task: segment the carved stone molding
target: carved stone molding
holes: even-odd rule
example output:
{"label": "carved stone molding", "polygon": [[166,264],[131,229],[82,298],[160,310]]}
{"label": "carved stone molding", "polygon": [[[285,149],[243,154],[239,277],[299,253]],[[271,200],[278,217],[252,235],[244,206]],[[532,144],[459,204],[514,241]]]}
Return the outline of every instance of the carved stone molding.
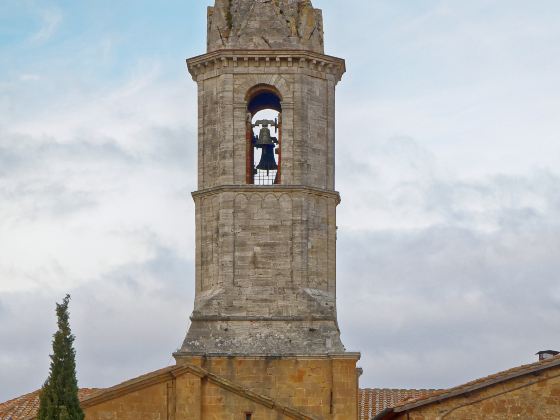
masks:
{"label": "carved stone molding", "polygon": [[248,193],[279,194],[292,193],[294,192],[311,194],[331,198],[335,198],[338,205],[341,200],[339,192],[330,190],[296,185],[282,185],[268,186],[246,185],[226,185],[224,186],[215,187],[197,191],[192,193],[193,198],[204,197],[226,192],[241,193]]}
{"label": "carved stone molding", "polygon": [[213,77],[221,73],[247,73],[249,69],[263,69],[272,68],[276,72],[283,70],[287,72],[306,70],[320,74],[333,76],[336,82],[340,81],[346,70],[344,60],[339,58],[309,51],[297,50],[220,50],[198,56],[187,60],[188,69],[194,80],[203,79],[207,77]]}

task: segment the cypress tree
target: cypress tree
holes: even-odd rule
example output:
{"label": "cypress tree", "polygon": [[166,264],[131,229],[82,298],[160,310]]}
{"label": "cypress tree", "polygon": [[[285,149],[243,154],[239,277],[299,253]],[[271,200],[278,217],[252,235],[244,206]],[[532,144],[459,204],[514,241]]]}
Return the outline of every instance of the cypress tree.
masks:
{"label": "cypress tree", "polygon": [[76,375],[75,352],[73,344],[75,338],[72,334],[70,328],[68,306],[70,299],[70,295],[66,295],[62,303],[56,305],[56,310],[58,329],[53,336],[53,350],[50,367],[49,376],[42,388],[40,395],[40,405],[37,420],[84,420],[84,414],[79,404],[77,379]]}

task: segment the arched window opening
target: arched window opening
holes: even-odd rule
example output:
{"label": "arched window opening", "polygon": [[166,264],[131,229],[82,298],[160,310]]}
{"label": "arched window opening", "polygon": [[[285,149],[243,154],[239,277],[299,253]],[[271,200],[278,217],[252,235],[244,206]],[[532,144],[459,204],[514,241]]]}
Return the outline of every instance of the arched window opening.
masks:
{"label": "arched window opening", "polygon": [[279,127],[278,120],[279,113],[272,110],[266,109],[256,113],[252,119],[253,140],[252,141],[254,150],[253,153],[253,183],[257,185],[270,185],[277,184],[277,177],[279,169],[278,162],[279,149],[280,145],[278,130]]}
{"label": "arched window opening", "polygon": [[247,124],[247,183],[258,185],[268,185],[281,184],[281,123],[281,100],[279,95],[272,86],[258,86],[249,91],[247,106],[248,113]]}

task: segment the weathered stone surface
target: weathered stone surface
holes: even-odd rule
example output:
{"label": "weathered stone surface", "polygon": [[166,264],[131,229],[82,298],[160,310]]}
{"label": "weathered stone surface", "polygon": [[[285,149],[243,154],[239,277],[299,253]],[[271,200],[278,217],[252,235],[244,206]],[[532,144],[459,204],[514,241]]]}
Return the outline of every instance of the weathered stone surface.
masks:
{"label": "weathered stone surface", "polygon": [[319,9],[314,9],[310,0],[216,0],[215,7],[208,7],[208,52],[221,49],[303,49],[323,53],[323,31],[322,14]]}
{"label": "weathered stone surface", "polygon": [[199,143],[198,148],[198,188],[202,190],[222,185],[246,185],[246,133],[247,95],[251,88],[261,85],[273,86],[280,93],[282,101],[282,185],[302,185],[331,190],[335,188],[335,87],[344,70],[344,61],[323,56],[324,61],[317,55],[300,54],[296,57],[286,53],[272,52],[261,57],[241,53],[234,55],[220,53],[209,60],[199,57],[189,61],[189,67],[198,82]]}
{"label": "weathered stone surface", "polygon": [[[196,207],[196,296],[191,326],[179,354],[323,354],[344,352],[336,319],[336,207],[341,199],[334,189],[334,149],[335,87],[344,72],[344,60],[323,55],[322,16],[307,0],[218,0],[208,13],[208,54],[188,60],[189,70],[198,84],[199,122],[198,176],[199,191],[193,194]],[[281,104],[281,184],[269,187],[247,185],[247,120],[249,91],[265,86],[278,93]]]}
{"label": "weathered stone surface", "polygon": [[358,386],[355,366],[360,355],[351,353],[345,355],[316,357],[304,355],[278,358],[270,357],[192,357],[178,360],[178,364],[185,362],[198,366],[248,389],[268,396],[278,403],[295,408],[315,419],[353,420],[358,418],[357,407]]}
{"label": "weathered stone surface", "polygon": [[342,356],[272,358],[268,357],[180,357],[176,366],[162,369],[95,393],[81,402],[87,420],[151,420],[158,419],[181,420],[244,420],[249,412],[254,420],[311,420],[315,419],[352,420],[357,419],[357,387],[355,366],[358,355],[349,354]]}
{"label": "weathered stone surface", "polygon": [[320,354],[344,351],[336,321],[336,294],[335,265],[336,243],[336,207],[339,200],[338,193],[304,187],[282,186],[269,187],[249,186],[231,186],[195,193],[197,229],[196,294],[192,323],[181,351],[190,353],[275,354]]}
{"label": "weathered stone surface", "polygon": [[[193,193],[196,207],[196,294],[192,322],[179,355],[198,354],[276,355],[344,353],[336,318],[336,207],[340,200],[335,188],[334,151],[335,88],[345,69],[343,60],[323,55],[323,35],[321,11],[314,8],[309,0],[217,0],[208,12],[208,53],[188,60],[189,71],[198,85],[199,138],[198,157],[198,192]],[[247,123],[250,92],[264,88],[273,91],[280,101],[281,184],[268,187],[247,185]]]}
{"label": "weathered stone surface", "polygon": [[309,321],[299,319],[273,320],[230,320],[210,321],[206,319],[198,320],[194,319],[180,354],[184,352],[191,354],[272,355],[280,355],[301,354],[305,355],[330,353],[339,354],[345,352],[340,339],[335,320]]}

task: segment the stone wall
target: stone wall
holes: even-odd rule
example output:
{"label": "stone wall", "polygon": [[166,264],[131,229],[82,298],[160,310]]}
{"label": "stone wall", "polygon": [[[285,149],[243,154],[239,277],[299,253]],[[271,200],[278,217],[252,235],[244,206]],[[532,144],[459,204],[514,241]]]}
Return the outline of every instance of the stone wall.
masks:
{"label": "stone wall", "polygon": [[100,403],[84,406],[85,420],[230,420],[246,420],[246,413],[251,413],[254,420],[294,420],[293,416],[286,415],[263,404],[247,398],[193,374],[188,373],[148,387],[141,387],[136,390],[125,391]]}
{"label": "stone wall", "polygon": [[310,61],[300,62],[301,57],[292,59],[289,54],[276,52],[271,56],[253,57],[240,52],[237,57],[222,57],[205,62],[197,69],[198,61],[190,62],[190,69],[198,83],[199,117],[198,186],[200,190],[222,185],[242,185],[246,183],[246,140],[247,94],[251,88],[260,85],[271,85],[282,95],[282,185],[302,185],[334,190],[334,151],[335,87],[338,80],[341,62],[333,61],[332,66],[316,64],[319,57],[309,56]]}
{"label": "stone wall", "polygon": [[[318,354],[344,352],[336,319],[336,207],[341,199],[334,189],[334,89],[344,70],[344,61],[316,53],[273,50],[259,53],[247,51],[217,52],[189,60],[189,69],[199,88],[199,191],[193,194],[196,207],[196,295],[192,323],[182,348],[181,353],[240,354]],[[247,119],[248,91],[263,85],[272,87],[280,96],[282,109],[282,184],[266,187],[246,184],[247,158]]]}
{"label": "stone wall", "polygon": [[129,420],[168,419],[168,383],[160,383],[132,392],[128,392],[121,395],[117,395],[116,398],[107,400],[95,405],[84,407],[84,411],[86,420]]}
{"label": "stone wall", "polygon": [[196,293],[192,324],[181,351],[240,354],[318,354],[344,351],[336,321],[336,208],[339,199],[337,193],[300,187],[280,186],[270,187],[248,186],[243,187],[229,186],[195,194],[197,228],[196,245]]}
{"label": "stone wall", "polygon": [[[346,357],[284,357],[280,358],[264,357],[192,357],[177,360],[179,365],[184,361],[197,365],[210,372],[233,382],[251,391],[266,395],[280,404],[291,407],[316,419],[354,420],[358,418],[357,406],[358,400],[358,382],[356,363],[359,356],[349,353]],[[223,416],[215,419],[227,418],[228,409],[225,405],[222,409]],[[254,420],[261,420],[255,414]]]}
{"label": "stone wall", "polygon": [[246,420],[246,414],[251,414],[253,420],[357,420],[357,363],[358,355],[350,354],[343,357],[299,358],[193,357],[178,358],[177,366],[166,368],[102,391],[83,400],[81,404],[88,420]]}
{"label": "stone wall", "polygon": [[197,233],[196,240],[196,294],[192,322],[181,352],[247,354],[316,354],[344,352],[336,320],[336,208],[339,199],[337,193],[300,187],[279,186],[271,187],[247,186],[243,187],[229,186],[194,194],[196,206]]}
{"label": "stone wall", "polygon": [[[336,207],[341,199],[335,189],[335,104],[335,87],[345,71],[344,60],[323,54],[321,12],[313,8],[310,0],[217,0],[214,7],[209,9],[208,31],[209,53],[187,60],[189,70],[198,86],[198,191],[193,193],[196,207],[196,294],[192,322],[179,354],[289,355],[296,354],[314,355],[344,353],[336,318]],[[264,90],[276,94],[281,103],[281,185],[263,187],[251,184],[247,163],[252,147],[247,122],[253,116],[248,109],[251,93]]]}
{"label": "stone wall", "polygon": [[[336,209],[339,199],[338,194],[298,187],[230,187],[194,194],[198,234],[196,238],[197,254],[197,298],[194,309],[201,312],[207,304],[207,296],[217,289],[226,290],[230,298],[229,306],[219,308],[220,313],[226,315],[246,315],[250,312],[256,316],[312,315],[317,309],[297,304],[297,297],[292,295],[301,289],[314,289],[324,294],[323,310],[316,314],[334,314],[335,307]],[[206,314],[217,314],[214,309],[208,308]],[[234,305],[234,300],[239,301],[239,306]],[[267,300],[273,296],[273,301]]]}

